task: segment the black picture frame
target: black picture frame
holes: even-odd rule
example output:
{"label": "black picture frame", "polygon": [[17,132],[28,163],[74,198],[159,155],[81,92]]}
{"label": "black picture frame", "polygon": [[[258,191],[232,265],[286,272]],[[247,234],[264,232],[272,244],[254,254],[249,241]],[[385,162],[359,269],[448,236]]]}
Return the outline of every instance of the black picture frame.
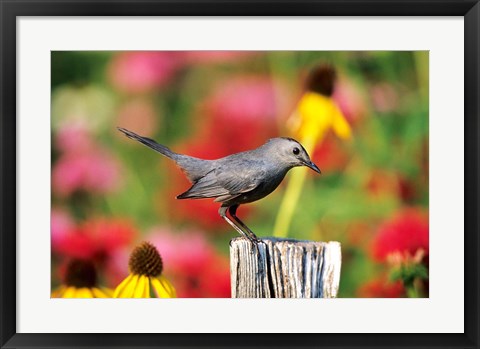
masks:
{"label": "black picture frame", "polygon": [[[81,347],[114,348],[120,347],[143,348],[233,347],[303,347],[342,348],[372,347],[391,348],[425,348],[430,347],[479,348],[479,282],[478,195],[479,118],[480,6],[478,0],[426,0],[416,1],[388,0],[318,0],[250,1],[226,0],[138,1],[132,0],[68,1],[43,0],[17,1],[1,0],[1,95],[0,139],[1,149],[1,203],[0,262],[1,274],[0,297],[0,348],[66,348]],[[18,16],[140,16],[144,15],[175,16],[293,16],[404,16],[464,16],[465,100],[465,137],[464,141],[465,153],[465,257],[464,334],[218,334],[57,334],[53,333],[33,334],[16,333],[16,209],[17,205],[16,192],[16,33],[16,20]]]}

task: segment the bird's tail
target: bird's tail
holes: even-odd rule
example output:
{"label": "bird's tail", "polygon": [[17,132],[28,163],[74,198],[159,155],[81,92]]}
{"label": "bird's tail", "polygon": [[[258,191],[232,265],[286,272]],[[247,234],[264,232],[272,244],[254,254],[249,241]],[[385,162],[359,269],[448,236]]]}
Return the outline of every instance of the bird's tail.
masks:
{"label": "bird's tail", "polygon": [[176,160],[178,154],[172,151],[167,147],[163,145],[159,144],[153,140],[149,138],[140,136],[133,132],[123,128],[119,127],[116,128],[123,133],[129,138],[133,139],[139,142],[160,153],[174,160]]}

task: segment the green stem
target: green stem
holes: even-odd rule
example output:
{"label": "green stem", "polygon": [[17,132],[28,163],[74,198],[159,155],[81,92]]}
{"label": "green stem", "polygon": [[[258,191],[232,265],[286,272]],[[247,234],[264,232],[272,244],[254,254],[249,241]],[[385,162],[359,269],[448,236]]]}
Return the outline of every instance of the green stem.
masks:
{"label": "green stem", "polygon": [[404,284],[408,298],[420,298],[420,294],[415,285],[415,281],[414,280],[410,282],[405,282]]}

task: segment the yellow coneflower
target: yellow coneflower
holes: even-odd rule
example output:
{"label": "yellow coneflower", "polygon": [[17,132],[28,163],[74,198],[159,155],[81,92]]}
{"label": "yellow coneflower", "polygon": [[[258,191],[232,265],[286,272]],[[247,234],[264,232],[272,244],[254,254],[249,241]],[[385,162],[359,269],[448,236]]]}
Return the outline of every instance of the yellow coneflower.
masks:
{"label": "yellow coneflower", "polygon": [[[306,91],[302,96],[294,112],[287,122],[287,126],[304,147],[309,154],[313,152],[315,145],[323,141],[324,137],[331,128],[340,139],[349,139],[351,136],[351,130],[349,125],[342,113],[331,97],[333,93],[336,76],[334,68],[329,65],[320,65],[312,70],[306,84]],[[286,237],[294,211],[296,206],[306,177],[307,168],[298,168],[291,175],[277,217],[274,229],[274,235],[278,237]]]}
{"label": "yellow coneflower", "polygon": [[64,283],[61,285],[51,293],[51,298],[109,298],[113,295],[111,289],[97,287],[97,275],[95,267],[91,261],[78,259],[74,259],[69,262],[66,268]]}
{"label": "yellow coneflower", "polygon": [[148,242],[144,242],[136,247],[131,254],[129,260],[129,266],[130,274],[116,289],[113,296],[115,298],[150,298],[152,295],[161,298],[176,298],[176,291],[169,281],[162,275],[163,265],[161,257],[155,246]]}

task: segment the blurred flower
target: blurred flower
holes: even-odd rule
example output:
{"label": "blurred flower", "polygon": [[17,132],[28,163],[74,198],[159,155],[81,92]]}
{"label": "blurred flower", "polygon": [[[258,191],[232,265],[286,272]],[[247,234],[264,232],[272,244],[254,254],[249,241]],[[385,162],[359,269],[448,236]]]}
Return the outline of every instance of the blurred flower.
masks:
{"label": "blurred flower", "polygon": [[83,191],[100,194],[112,192],[118,188],[120,180],[119,172],[120,174],[119,164],[112,156],[112,155],[100,149],[79,153],[67,153],[61,156],[58,161],[54,164],[52,172],[52,188],[54,193],[60,196],[69,196],[78,191]]}
{"label": "blurred flower", "polygon": [[[154,134],[158,126],[160,119],[157,115],[157,112],[154,107],[152,101],[145,98],[137,98],[126,101],[119,109],[117,120],[117,125],[128,129],[132,129],[143,136],[150,137]],[[123,136],[122,139],[127,140]]]}
{"label": "blurred flower", "polygon": [[235,60],[243,59],[253,55],[257,55],[260,53],[257,51],[186,51],[182,53],[182,57],[186,63],[196,64],[207,63],[226,63],[231,64]]}
{"label": "blurred flower", "polygon": [[317,144],[311,156],[312,161],[326,174],[342,170],[347,165],[349,160],[349,156],[346,150],[341,145],[339,140],[334,138],[330,133],[321,143]]}
{"label": "blurred flower", "polygon": [[390,279],[394,281],[402,281],[408,296],[414,298],[422,297],[428,293],[428,263],[426,263],[424,250],[420,248],[412,255],[409,253],[403,253],[397,252],[389,254],[387,258],[388,263],[392,266],[390,273]]}
{"label": "blurred flower", "polygon": [[96,262],[100,265],[103,265],[117,249],[120,249],[132,242],[136,234],[136,232],[129,222],[119,219],[92,219],[72,229],[66,231],[56,239],[56,243],[52,248],[55,253],[74,258],[88,259]]}
{"label": "blurred flower", "polygon": [[112,296],[112,290],[105,288],[99,288],[97,285],[97,275],[94,264],[91,261],[79,259],[73,259],[67,264],[62,285],[52,292],[51,296],[54,298],[108,298]]}
{"label": "blurred flower", "polygon": [[339,79],[332,97],[339,107],[342,113],[348,121],[352,124],[354,124],[363,119],[363,118],[368,112],[364,97],[357,86],[352,82],[345,77]]}
{"label": "blurred flower", "polygon": [[143,242],[134,249],[130,256],[129,263],[130,274],[116,289],[114,293],[115,298],[151,298],[151,288],[158,298],[176,298],[176,291],[169,281],[162,275],[163,267],[162,259],[155,246],[148,242]]}
{"label": "blurred flower", "polygon": [[345,140],[351,138],[351,129],[343,114],[332,97],[334,90],[336,90],[336,72],[333,66],[325,64],[320,64],[311,70],[306,82],[305,91],[300,100],[293,115],[288,120],[291,132],[296,136],[305,147],[307,152],[311,152],[316,144],[322,142],[327,132],[331,130],[340,138]]}
{"label": "blurred flower", "polygon": [[286,95],[285,90],[282,86],[265,77],[245,76],[224,81],[218,86],[216,90],[206,101],[203,106],[203,114],[207,115],[206,118],[200,120],[200,139],[210,139],[217,138],[216,140],[226,154],[247,150],[257,147],[264,143],[266,139],[273,137],[277,134],[276,117],[280,112],[281,101]]}
{"label": "blurred flower", "polygon": [[72,219],[68,214],[68,213],[61,209],[57,208],[52,208],[51,213],[51,239],[52,249],[55,250],[58,248],[58,245],[66,235],[68,235],[75,225]]}
{"label": "blurred flower", "polygon": [[366,283],[359,288],[357,292],[358,297],[367,298],[395,298],[406,297],[404,288],[401,282],[390,282],[385,278],[379,278],[370,281]]}
{"label": "blurred flower", "polygon": [[416,255],[417,251],[422,250],[425,256],[428,256],[429,248],[429,228],[428,215],[418,208],[408,208],[399,212],[381,225],[373,242],[373,246],[372,250],[373,256],[377,261],[386,261],[389,255],[398,253],[405,258]]}
{"label": "blurred flower", "polygon": [[55,139],[56,146],[61,152],[66,153],[77,153],[86,151],[92,149],[95,145],[90,132],[85,125],[77,124],[67,124],[69,125],[64,125],[57,131]]}
{"label": "blurred flower", "polygon": [[79,127],[89,130],[90,132],[99,130],[110,125],[114,110],[114,99],[111,93],[102,87],[94,85],[90,85],[79,87],[68,85],[57,87],[52,93],[52,129],[57,130],[64,128]]}
{"label": "blurred flower", "polygon": [[394,111],[398,106],[399,98],[397,93],[394,87],[388,83],[384,82],[376,84],[371,88],[370,93],[371,98],[373,106],[377,111],[382,113]]}
{"label": "blurred flower", "polygon": [[[311,70],[305,84],[305,91],[301,97],[293,113],[287,121],[287,125],[291,132],[299,141],[310,155],[318,144],[322,143],[325,137],[330,130],[338,137],[343,140],[347,140],[351,138],[351,128],[341,111],[332,98],[336,80],[336,72],[333,66],[326,64],[320,64]],[[284,238],[288,236],[288,231],[303,188],[307,172],[307,168],[302,168],[291,174],[289,181],[278,212],[274,227],[275,236]]]}
{"label": "blurred flower", "polygon": [[173,51],[139,51],[135,52],[123,52],[116,54],[111,62],[108,72],[108,77],[113,86],[120,91],[127,93],[141,93],[148,92],[161,87],[168,83],[174,75],[178,66],[177,53]]}
{"label": "blurred flower", "polygon": [[169,275],[175,283],[179,297],[188,298],[198,298],[202,297],[217,298],[227,298],[231,297],[230,284],[230,271],[228,258],[221,255],[211,246],[202,233],[195,231],[180,232],[174,234],[167,229],[158,228],[153,230],[149,236],[150,241],[162,252],[162,256],[164,260],[169,266]]}

